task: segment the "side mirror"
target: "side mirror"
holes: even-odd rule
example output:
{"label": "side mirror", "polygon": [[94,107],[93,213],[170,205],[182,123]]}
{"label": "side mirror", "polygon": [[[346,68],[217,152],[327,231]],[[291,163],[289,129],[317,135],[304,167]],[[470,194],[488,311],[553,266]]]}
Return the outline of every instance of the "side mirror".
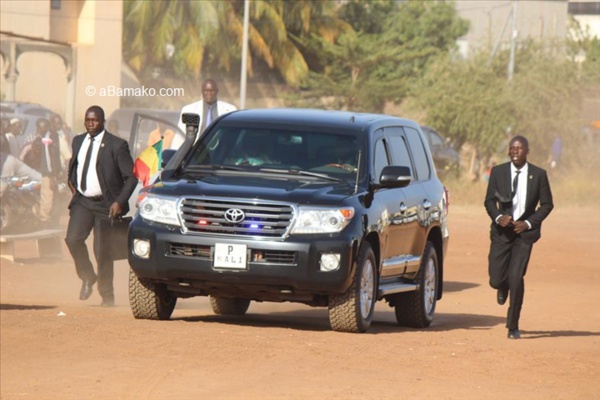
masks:
{"label": "side mirror", "polygon": [[410,182],[412,178],[410,168],[406,166],[387,166],[383,168],[379,181],[378,188],[401,188],[407,186]]}
{"label": "side mirror", "polygon": [[161,169],[165,169],[164,168],[168,163],[176,152],[176,150],[174,149],[164,149],[162,153],[162,162]]}

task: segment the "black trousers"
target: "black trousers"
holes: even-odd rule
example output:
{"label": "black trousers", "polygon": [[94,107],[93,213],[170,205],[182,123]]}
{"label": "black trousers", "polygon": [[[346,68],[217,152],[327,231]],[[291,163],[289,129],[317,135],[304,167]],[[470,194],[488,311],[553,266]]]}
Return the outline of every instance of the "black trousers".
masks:
{"label": "black trousers", "polygon": [[518,329],[520,315],[523,303],[525,287],[524,280],[533,245],[525,243],[519,235],[511,241],[507,242],[492,234],[489,256],[488,257],[489,265],[490,287],[497,289],[509,288],[509,307],[507,315],[506,327],[509,329]]}
{"label": "black trousers", "polygon": [[96,250],[97,245],[94,248],[95,257],[98,267],[98,274],[94,273],[94,268],[89,256],[86,240],[95,226],[96,219],[104,219],[108,218],[110,205],[107,200],[98,201],[94,201],[77,193],[75,198],[71,204],[70,213],[70,217],[65,241],[75,263],[77,275],[82,281],[87,280],[95,280],[97,277],[98,287],[98,291],[102,298],[108,300],[114,300],[114,290],[113,286],[114,268],[114,263],[112,259],[105,257]]}

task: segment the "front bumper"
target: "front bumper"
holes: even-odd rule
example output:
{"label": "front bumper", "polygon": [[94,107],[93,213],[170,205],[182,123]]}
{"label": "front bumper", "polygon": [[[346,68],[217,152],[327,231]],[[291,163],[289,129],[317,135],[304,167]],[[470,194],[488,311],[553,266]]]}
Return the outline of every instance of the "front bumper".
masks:
{"label": "front bumper", "polygon": [[[352,233],[350,226],[340,233],[328,235],[294,235],[284,239],[259,239],[242,236],[221,236],[202,234],[182,234],[179,228],[170,228],[164,225],[148,222],[137,216],[130,225],[128,241],[129,250],[133,248],[134,239],[146,239],[150,244],[150,258],[144,259],[129,252],[129,264],[138,277],[165,284],[173,291],[198,295],[211,294],[269,300],[284,300],[293,299],[309,301],[313,295],[325,295],[344,292],[352,282],[354,260],[356,256],[359,236]],[[216,243],[237,245],[246,244],[248,259],[245,269],[222,269],[214,267],[214,252]],[[323,253],[340,253],[340,265],[337,270],[326,272],[320,270],[320,258]]]}

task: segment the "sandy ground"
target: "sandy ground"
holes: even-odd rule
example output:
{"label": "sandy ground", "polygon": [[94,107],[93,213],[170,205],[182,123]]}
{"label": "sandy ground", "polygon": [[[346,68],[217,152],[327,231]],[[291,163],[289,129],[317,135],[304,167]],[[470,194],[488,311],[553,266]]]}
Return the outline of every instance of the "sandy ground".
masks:
{"label": "sandy ground", "polygon": [[507,340],[504,324],[506,308],[496,304],[495,293],[487,284],[488,219],[482,207],[450,207],[451,240],[446,262],[446,291],[438,306],[433,326],[419,331],[397,326],[392,308],[378,302],[373,325],[367,334],[347,334],[330,331],[326,310],[295,304],[252,303],[246,317],[214,317],[206,298],[181,299],[170,321],[134,321],[127,300],[128,262],[117,262],[115,280],[117,308],[101,308],[97,292],[86,302],[77,300],[80,285],[65,247],[63,260],[52,262],[35,258],[33,243],[21,242],[17,248],[18,262],[1,261],[1,314],[0,399],[395,399],[400,398],[467,399],[600,399],[600,216],[596,208],[566,210],[558,207],[544,225],[542,240],[535,246],[526,281],[526,296],[521,320],[522,340]]}

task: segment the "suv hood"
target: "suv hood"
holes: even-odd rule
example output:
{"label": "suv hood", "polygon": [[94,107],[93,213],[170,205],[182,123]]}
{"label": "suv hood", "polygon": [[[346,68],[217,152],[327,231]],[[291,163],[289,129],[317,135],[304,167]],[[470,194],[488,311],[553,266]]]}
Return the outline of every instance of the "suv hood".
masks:
{"label": "suv hood", "polygon": [[300,178],[296,176],[283,175],[275,177],[268,177],[253,175],[226,175],[210,174],[193,180],[183,179],[159,182],[151,186],[148,191],[153,194],[178,197],[195,196],[218,197],[245,199],[259,199],[301,204],[307,204],[330,205],[337,204],[345,198],[353,195],[355,189],[349,182],[343,181],[339,182]]}

